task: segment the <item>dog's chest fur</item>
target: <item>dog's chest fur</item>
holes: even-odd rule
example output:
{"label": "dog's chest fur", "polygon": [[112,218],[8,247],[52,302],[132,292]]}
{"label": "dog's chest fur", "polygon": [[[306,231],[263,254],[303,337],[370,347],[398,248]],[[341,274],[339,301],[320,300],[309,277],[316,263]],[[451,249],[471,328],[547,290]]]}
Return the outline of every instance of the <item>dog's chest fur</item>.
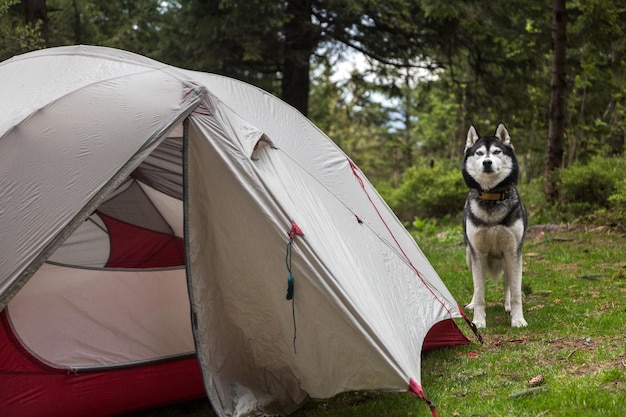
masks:
{"label": "dog's chest fur", "polygon": [[517,219],[512,225],[508,226],[499,225],[489,226],[484,226],[476,225],[471,222],[466,222],[466,237],[474,251],[489,255],[496,258],[502,257],[505,251],[510,251],[517,252],[519,245],[524,233],[524,225],[522,219]]}
{"label": "dog's chest fur", "polygon": [[487,201],[481,200],[476,191],[472,189],[468,196],[465,212],[465,234],[471,245],[477,251],[490,254],[497,257],[505,250],[516,250],[523,236],[525,226],[524,217],[519,201],[516,190],[513,190],[512,195],[507,201]]}

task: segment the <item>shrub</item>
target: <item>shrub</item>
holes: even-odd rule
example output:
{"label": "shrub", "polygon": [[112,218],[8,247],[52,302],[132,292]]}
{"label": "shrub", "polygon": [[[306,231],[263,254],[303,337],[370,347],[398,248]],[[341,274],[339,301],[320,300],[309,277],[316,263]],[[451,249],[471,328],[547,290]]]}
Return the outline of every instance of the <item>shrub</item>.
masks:
{"label": "shrub", "polygon": [[[559,188],[559,199],[555,205],[547,201],[543,192],[543,177],[535,178],[529,182],[518,186],[519,191],[529,215],[529,224],[571,222],[578,219],[584,221],[598,217],[609,222],[621,222],[626,219],[626,157],[607,158],[595,157],[586,164],[577,164],[560,171]],[[398,188],[394,188],[390,183],[377,185],[378,190],[401,220],[411,229],[429,232],[432,225],[438,225],[442,219],[448,218],[444,223],[457,224],[460,220],[467,191],[459,167],[453,167],[451,163],[441,162],[430,163],[424,162],[411,167],[404,173]],[[429,219],[438,219],[434,224]]]}
{"label": "shrub", "polygon": [[622,223],[626,222],[626,177],[617,182],[615,191],[608,199],[612,209],[612,221],[615,222]]}
{"label": "shrub", "polygon": [[[576,215],[588,214],[602,208],[608,208],[610,204],[609,198],[618,192],[618,183],[625,178],[626,158],[611,158],[595,157],[584,165],[577,164],[561,170],[558,186],[559,194],[559,203],[567,210]],[[619,199],[616,196],[613,200]]]}
{"label": "shrub", "polygon": [[425,219],[430,218],[441,218],[447,215],[456,216],[462,212],[467,190],[460,171],[457,167],[445,166],[438,162],[433,164],[427,163],[421,163],[411,167],[404,172],[398,189],[392,189],[388,184],[380,186],[379,190],[390,206],[402,221],[411,222],[417,217]]}
{"label": "shrub", "polygon": [[544,181],[543,177],[533,178],[529,183],[518,184],[518,190],[527,211],[529,225],[551,223],[572,220],[566,218],[555,206],[549,203],[545,196],[543,189],[543,185]]}
{"label": "shrub", "polygon": [[618,209],[622,210],[626,209],[626,177],[616,183],[615,189],[613,194],[609,196],[608,201],[611,205]]}

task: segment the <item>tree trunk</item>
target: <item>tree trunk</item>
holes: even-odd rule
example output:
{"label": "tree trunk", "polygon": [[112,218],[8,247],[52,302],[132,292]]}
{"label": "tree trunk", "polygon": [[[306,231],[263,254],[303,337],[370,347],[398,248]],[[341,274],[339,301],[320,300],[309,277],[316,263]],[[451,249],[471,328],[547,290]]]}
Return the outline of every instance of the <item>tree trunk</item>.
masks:
{"label": "tree trunk", "polygon": [[404,152],[405,166],[403,167],[403,171],[410,167],[414,164],[413,145],[413,141],[411,111],[414,107],[412,102],[411,79],[410,72],[408,68],[404,78],[405,100],[405,107],[404,122],[405,126],[404,135]]}
{"label": "tree trunk", "polygon": [[79,45],[83,43],[83,34],[81,20],[81,14],[77,0],[72,0],[73,16],[74,41],[75,45]]}
{"label": "tree trunk", "polygon": [[552,41],[553,56],[552,63],[551,92],[549,115],[549,125],[547,155],[545,170],[544,193],[549,201],[555,201],[559,193],[556,187],[556,174],[563,163],[564,145],[565,115],[566,73],[565,69],[566,63],[566,30],[567,16],[565,0],[553,0]]}
{"label": "tree trunk", "polygon": [[32,25],[34,28],[39,23],[39,31],[45,47],[49,46],[48,20],[46,0],[21,0],[24,7],[25,16],[25,20],[28,25]]}
{"label": "tree trunk", "polygon": [[310,58],[314,51],[315,41],[313,26],[311,20],[312,0],[288,1],[287,14],[291,17],[285,25],[285,32],[284,55],[281,86],[281,98],[306,116],[308,112],[308,104],[310,85],[309,73],[310,65]]}

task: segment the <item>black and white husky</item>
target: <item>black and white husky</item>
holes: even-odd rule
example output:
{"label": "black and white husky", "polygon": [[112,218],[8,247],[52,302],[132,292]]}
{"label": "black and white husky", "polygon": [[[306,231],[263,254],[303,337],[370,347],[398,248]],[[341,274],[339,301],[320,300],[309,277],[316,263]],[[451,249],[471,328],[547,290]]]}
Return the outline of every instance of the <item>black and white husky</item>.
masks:
{"label": "black and white husky", "polygon": [[472,273],[474,289],[472,300],[466,307],[474,310],[473,322],[479,328],[486,328],[485,299],[485,279],[488,274],[496,281],[504,272],[504,309],[511,314],[511,327],[527,327],[522,308],[522,250],[524,234],[527,224],[527,216],[524,206],[516,188],[519,174],[518,164],[508,131],[503,124],[499,124],[493,136],[480,136],[474,126],[469,127],[462,166],[462,173],[469,190],[464,211],[463,224],[467,263]]}

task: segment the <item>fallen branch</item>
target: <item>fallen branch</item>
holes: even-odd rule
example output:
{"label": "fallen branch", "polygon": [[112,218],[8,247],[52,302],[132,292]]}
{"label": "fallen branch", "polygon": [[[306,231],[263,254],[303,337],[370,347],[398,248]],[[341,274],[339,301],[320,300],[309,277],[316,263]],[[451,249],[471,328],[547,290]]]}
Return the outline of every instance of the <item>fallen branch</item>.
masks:
{"label": "fallen branch", "polygon": [[569,360],[571,357],[578,349],[575,349],[573,350],[569,353],[565,359],[566,361],[570,361]]}
{"label": "fallen branch", "polygon": [[535,387],[529,388],[524,390],[516,391],[510,394],[508,398],[511,399],[516,399],[523,398],[534,395],[547,390],[548,389],[544,386],[537,386],[539,387]]}

